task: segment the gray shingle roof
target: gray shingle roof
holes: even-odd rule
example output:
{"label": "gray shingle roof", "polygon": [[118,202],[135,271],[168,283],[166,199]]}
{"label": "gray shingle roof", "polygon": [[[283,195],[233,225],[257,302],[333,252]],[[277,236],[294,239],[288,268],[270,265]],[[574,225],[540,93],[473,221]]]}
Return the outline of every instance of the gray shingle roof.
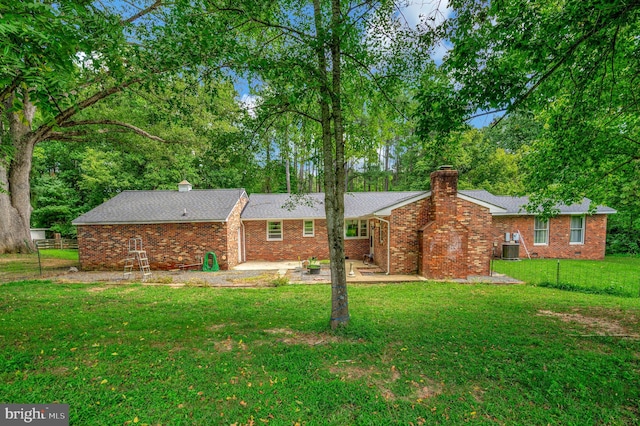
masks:
{"label": "gray shingle roof", "polygon": [[[143,223],[225,221],[241,197],[246,195],[245,189],[219,189],[215,190],[194,190],[186,192],[172,191],[125,191],[74,220],[73,225],[94,224]],[[312,193],[301,195],[277,194],[252,194],[241,216],[244,220],[275,219],[325,219],[324,200],[324,193]],[[350,218],[366,217],[404,203],[428,196],[430,192],[420,191],[409,192],[357,192],[345,194],[345,217]],[[523,206],[528,203],[528,197],[497,196],[483,190],[460,190],[459,193],[467,197],[505,209],[505,212],[493,214],[510,215],[527,214]],[[560,214],[583,214],[588,212],[590,200],[585,198],[582,203],[569,206],[560,205]],[[603,206],[597,206],[596,214],[613,214],[616,210]]]}
{"label": "gray shingle roof", "polygon": [[[529,197],[496,196],[484,190],[460,190],[459,193],[478,200],[504,208],[507,211],[499,214],[504,215],[529,214],[524,207],[529,201]],[[589,206],[591,201],[585,197],[581,203],[568,206],[561,204],[557,206],[561,214],[584,214],[589,212]],[[616,210],[605,206],[596,206],[595,214],[611,214],[616,213]]]}
{"label": "gray shingle roof", "polygon": [[[251,194],[248,204],[242,214],[242,219],[250,220],[265,219],[318,219],[325,218],[324,193],[312,193],[300,195],[278,194]],[[379,210],[398,204],[411,199],[428,194],[424,191],[414,191],[412,192],[354,192],[345,194],[345,217],[354,218],[368,216]]]}
{"label": "gray shingle roof", "polygon": [[246,194],[244,189],[219,189],[215,190],[194,190],[183,192],[175,191],[125,191],[88,212],[75,219],[72,223],[76,225],[91,224],[146,223],[218,221],[225,221],[241,197]]}

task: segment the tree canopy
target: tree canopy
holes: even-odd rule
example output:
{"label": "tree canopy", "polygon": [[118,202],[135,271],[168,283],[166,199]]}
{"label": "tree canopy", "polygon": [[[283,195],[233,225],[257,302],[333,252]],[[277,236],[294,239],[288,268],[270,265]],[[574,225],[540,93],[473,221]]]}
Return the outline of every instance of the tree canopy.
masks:
{"label": "tree canopy", "polygon": [[610,186],[612,180],[623,186],[637,177],[637,164],[640,157],[637,71],[639,67],[639,18],[640,6],[637,2],[592,0],[579,2],[535,1],[514,0],[495,2],[462,0],[449,2],[454,14],[440,28],[440,35],[453,45],[441,68],[449,78],[441,83],[443,100],[436,103],[423,90],[419,129],[425,138],[432,131],[446,132],[459,127],[465,120],[478,113],[500,111],[509,115],[518,112],[534,115],[542,130],[524,154],[527,190],[534,194],[533,202],[550,209],[556,201],[573,202],[587,195],[598,202],[606,202],[614,187]]}

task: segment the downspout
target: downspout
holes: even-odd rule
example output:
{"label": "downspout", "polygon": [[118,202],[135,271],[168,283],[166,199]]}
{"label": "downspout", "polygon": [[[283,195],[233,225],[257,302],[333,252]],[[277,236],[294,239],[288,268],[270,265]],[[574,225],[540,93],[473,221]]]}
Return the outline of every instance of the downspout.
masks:
{"label": "downspout", "polygon": [[241,221],[242,235],[242,254],[243,262],[246,262],[246,240],[244,223],[245,222]]}
{"label": "downspout", "polygon": [[390,221],[388,221],[379,217],[377,219],[380,221],[384,222],[388,225],[387,232],[387,264],[386,275],[389,275],[390,271],[390,234],[391,236],[390,227]]}

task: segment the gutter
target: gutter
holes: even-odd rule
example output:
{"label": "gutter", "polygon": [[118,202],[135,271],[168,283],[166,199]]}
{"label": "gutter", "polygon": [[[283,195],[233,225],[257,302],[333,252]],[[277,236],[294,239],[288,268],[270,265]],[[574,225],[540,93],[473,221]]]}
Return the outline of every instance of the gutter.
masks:
{"label": "gutter", "polygon": [[246,262],[246,233],[244,223],[241,219],[242,237],[242,253],[243,263]]}

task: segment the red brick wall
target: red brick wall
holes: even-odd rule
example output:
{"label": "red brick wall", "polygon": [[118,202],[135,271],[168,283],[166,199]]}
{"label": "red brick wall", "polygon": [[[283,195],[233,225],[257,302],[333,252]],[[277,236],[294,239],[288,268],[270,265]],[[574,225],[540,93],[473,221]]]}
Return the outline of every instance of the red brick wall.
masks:
{"label": "red brick wall", "polygon": [[128,249],[129,238],[142,238],[143,247],[147,252],[151,269],[157,269],[164,270],[177,268],[177,264],[190,264],[201,263],[205,254],[210,251],[215,252],[221,269],[228,269],[227,234],[226,223],[183,223],[132,225],[78,225],[78,238],[80,263],[83,270],[117,270],[123,268]]}
{"label": "red brick wall", "polygon": [[[390,256],[389,269],[391,274],[417,274],[420,255],[418,231],[427,221],[427,210],[425,206],[428,201],[424,199],[393,210],[391,216],[383,218],[391,223],[391,235],[389,235],[387,223],[377,220],[370,221],[370,225],[376,226],[373,231],[374,243],[374,260],[377,265],[386,271],[387,267],[387,238],[390,238],[389,250]],[[382,229],[382,243],[380,239],[380,233]]]}
{"label": "red brick wall", "polygon": [[[387,269],[387,242],[389,234],[388,231],[388,224],[380,220],[371,220],[369,224],[372,231],[371,235],[373,239],[374,263],[386,272]],[[389,217],[383,218],[388,221]]]}
{"label": "red brick wall", "polygon": [[241,257],[242,255],[242,234],[240,214],[248,202],[248,197],[242,197],[230,214],[227,224],[226,244],[227,248],[226,259],[222,259],[228,264],[228,269],[232,268],[242,261]]}
{"label": "red brick wall", "polygon": [[[267,241],[267,221],[244,221],[244,226],[247,261],[255,260],[272,261],[307,259],[314,256],[320,259],[329,259],[328,240],[326,226],[326,220],[317,218],[314,222],[314,237],[303,237],[303,219],[296,220],[283,220],[283,241]],[[345,256],[351,259],[362,259],[363,255],[369,252],[369,239],[345,239]]]}
{"label": "red brick wall", "polygon": [[[524,240],[524,244],[532,257],[551,258],[600,259],[604,258],[605,251],[607,215],[599,215],[585,216],[585,227],[584,244],[569,244],[571,216],[566,215],[549,218],[549,236],[547,245],[534,245],[534,216],[497,216],[493,218],[493,240],[497,247],[497,255],[501,256],[505,233],[520,232]],[[520,258],[528,256],[521,241],[519,252]]]}
{"label": "red brick wall", "polygon": [[421,270],[426,278],[437,279],[464,278],[468,276],[466,262],[468,241],[467,234],[467,228],[453,219],[445,223],[431,222],[423,228],[422,257],[422,266]]}
{"label": "red brick wall", "polygon": [[174,269],[180,264],[201,264],[206,253],[212,250],[216,255],[220,269],[228,269],[238,264],[238,230],[240,226],[240,214],[249,199],[243,196],[231,212],[228,222],[144,224],[114,225],[82,225],[77,227],[80,263],[83,270],[114,270],[123,269],[128,250],[129,238],[142,238],[143,248],[147,253],[151,269],[163,270]]}
{"label": "red brick wall", "polygon": [[489,209],[467,201],[457,198],[457,220],[466,227],[468,231],[467,264],[467,275],[477,275],[488,276],[490,273],[490,263],[493,251],[492,248],[492,216]]}

